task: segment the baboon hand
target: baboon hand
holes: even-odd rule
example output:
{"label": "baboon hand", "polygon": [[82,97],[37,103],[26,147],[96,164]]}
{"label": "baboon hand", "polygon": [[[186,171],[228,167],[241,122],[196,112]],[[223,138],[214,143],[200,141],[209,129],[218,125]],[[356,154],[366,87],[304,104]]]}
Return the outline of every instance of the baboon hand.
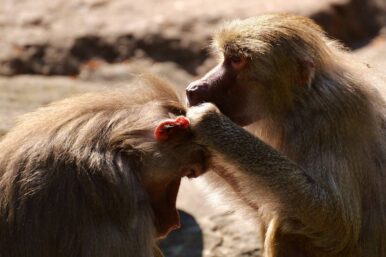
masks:
{"label": "baboon hand", "polygon": [[194,130],[203,120],[207,115],[208,117],[211,113],[212,114],[220,113],[219,109],[213,104],[208,102],[207,103],[203,103],[199,105],[191,107],[188,110],[186,116],[189,119],[191,128]]}

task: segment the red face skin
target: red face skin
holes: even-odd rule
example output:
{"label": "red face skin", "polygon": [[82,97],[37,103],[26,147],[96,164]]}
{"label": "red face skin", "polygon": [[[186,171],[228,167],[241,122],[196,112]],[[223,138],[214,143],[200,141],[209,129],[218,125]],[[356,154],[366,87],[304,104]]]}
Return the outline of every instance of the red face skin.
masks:
{"label": "red face skin", "polygon": [[170,232],[176,229],[180,228],[180,220],[178,212],[176,206],[176,200],[181,180],[180,178],[173,181],[166,185],[161,183],[156,183],[148,186],[152,188],[148,191],[151,201],[151,205],[153,209],[154,215],[155,220],[154,221],[157,234],[157,238],[163,238],[167,236]]}
{"label": "red face skin", "polygon": [[[152,208],[154,213],[154,224],[157,232],[156,237],[159,238],[164,238],[172,231],[180,228],[180,220],[176,205],[177,197],[181,180],[181,177],[168,182],[163,180],[159,181],[154,181],[146,186],[150,199]],[[183,168],[181,171],[182,175],[190,178],[194,178],[204,173],[205,167],[200,164],[197,164],[187,169]]]}
{"label": "red face skin", "polygon": [[239,125],[244,126],[249,124],[255,121],[255,117],[249,113],[246,98],[247,100],[251,91],[248,84],[241,82],[239,76],[241,72],[248,64],[247,60],[243,57],[225,57],[222,63],[221,63],[208,72],[204,77],[189,84],[186,90],[187,98],[190,106],[194,106],[204,102],[212,102],[227,116],[233,121]]}
{"label": "red face skin", "polygon": [[[201,151],[194,151],[187,156],[186,161],[176,172],[172,173],[173,177],[167,176],[157,179],[149,179],[145,184],[145,189],[148,193],[150,198],[151,204],[154,214],[154,223],[157,234],[157,238],[164,238],[173,230],[180,228],[180,218],[176,206],[176,202],[181,179],[183,177],[195,178],[204,173],[206,169],[204,153]],[[189,126],[189,121],[185,117],[181,116],[174,119],[164,120],[154,129],[154,138],[162,144],[172,144],[172,140],[182,140],[177,138],[177,137],[186,132]]]}

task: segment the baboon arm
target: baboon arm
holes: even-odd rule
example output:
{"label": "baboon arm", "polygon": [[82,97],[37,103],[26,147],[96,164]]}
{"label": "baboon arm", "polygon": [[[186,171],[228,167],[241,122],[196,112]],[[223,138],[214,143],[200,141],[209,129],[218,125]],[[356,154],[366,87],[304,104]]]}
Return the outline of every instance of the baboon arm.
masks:
{"label": "baboon arm", "polygon": [[339,201],[339,197],[334,195],[327,187],[318,183],[296,164],[242,128],[232,122],[222,114],[215,112],[211,112],[201,115],[193,114],[188,112],[188,116],[191,120],[193,130],[196,134],[197,140],[211,149],[215,156],[219,156],[219,165],[225,167],[216,171],[236,192],[249,206],[271,208],[273,213],[277,213],[286,224],[281,224],[292,233],[308,234],[309,238],[317,234],[319,239],[324,234],[323,238],[339,239],[341,242],[345,240],[348,224],[344,224],[344,220]]}
{"label": "baboon arm", "polygon": [[266,190],[272,193],[275,198],[282,199],[286,202],[290,200],[303,199],[301,204],[308,207],[311,201],[321,201],[320,197],[314,198],[314,194],[325,194],[325,192],[317,185],[315,181],[293,162],[268,145],[245,130],[232,122],[226,117],[221,114],[213,113],[209,115],[205,115],[201,122],[194,128],[199,141],[214,151],[224,161],[237,169],[237,173],[242,173],[243,175],[251,178],[250,182],[259,184]]}

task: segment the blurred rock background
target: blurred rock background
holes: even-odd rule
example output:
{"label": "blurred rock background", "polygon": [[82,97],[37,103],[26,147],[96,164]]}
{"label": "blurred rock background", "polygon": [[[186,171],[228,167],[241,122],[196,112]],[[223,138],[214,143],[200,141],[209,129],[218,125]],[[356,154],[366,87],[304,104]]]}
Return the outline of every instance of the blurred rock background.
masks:
{"label": "blurred rock background", "polygon": [[[367,63],[385,77],[386,63],[386,0],[205,0],[0,0],[0,137],[14,124],[17,116],[49,102],[79,93],[106,88],[125,86],[139,73],[152,72],[169,79],[182,94],[187,83],[205,73],[215,62],[208,50],[211,34],[223,21],[236,18],[243,18],[269,12],[290,12],[305,15],[312,18],[326,30],[330,36],[343,42],[357,56],[352,60]],[[236,206],[210,203],[201,185],[202,180],[184,181],[178,201],[183,228],[173,233],[165,240],[160,243],[167,257],[206,257],[259,256],[260,248],[256,235],[256,227],[237,212]]]}

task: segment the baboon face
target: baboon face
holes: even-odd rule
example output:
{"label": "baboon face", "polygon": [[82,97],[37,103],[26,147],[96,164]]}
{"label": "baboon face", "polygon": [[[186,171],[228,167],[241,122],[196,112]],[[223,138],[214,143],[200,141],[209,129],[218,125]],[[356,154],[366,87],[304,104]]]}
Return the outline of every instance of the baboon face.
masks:
{"label": "baboon face", "polygon": [[157,237],[165,237],[170,231],[180,227],[179,216],[176,207],[176,201],[181,179],[184,177],[193,178],[197,177],[205,172],[207,165],[207,153],[205,149],[192,141],[192,135],[188,129],[180,129],[179,131],[175,131],[165,140],[160,141],[156,143],[154,151],[144,156],[142,163],[144,164],[142,172],[144,188],[148,192],[154,213],[154,221],[157,233]]}
{"label": "baboon face", "polygon": [[205,102],[212,102],[227,116],[236,123],[243,126],[251,123],[258,119],[261,114],[255,111],[261,109],[257,105],[262,102],[260,100],[261,90],[254,79],[251,76],[249,70],[251,65],[249,60],[244,57],[236,55],[228,55],[222,52],[221,60],[219,64],[207,73],[204,77],[189,84],[186,90],[188,100],[190,107]]}
{"label": "baboon face", "polygon": [[189,105],[193,106],[203,102],[213,102],[226,116],[239,125],[244,126],[264,118],[284,114],[292,108],[295,94],[301,94],[305,85],[311,84],[315,69],[315,53],[314,49],[320,33],[319,28],[306,21],[300,28],[297,18],[286,17],[289,26],[282,26],[283,22],[273,16],[262,16],[239,21],[234,21],[226,25],[215,34],[213,44],[214,49],[218,54],[220,58],[219,64],[200,79],[191,83],[186,90]]}

